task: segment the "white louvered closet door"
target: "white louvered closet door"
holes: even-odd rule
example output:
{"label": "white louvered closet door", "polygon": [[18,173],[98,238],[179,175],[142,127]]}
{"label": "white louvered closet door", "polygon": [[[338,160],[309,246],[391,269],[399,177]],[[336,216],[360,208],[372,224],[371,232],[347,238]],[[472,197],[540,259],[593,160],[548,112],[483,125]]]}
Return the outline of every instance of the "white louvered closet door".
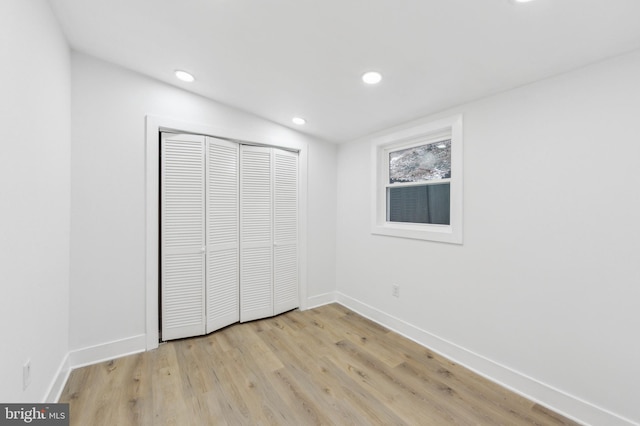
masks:
{"label": "white louvered closet door", "polygon": [[161,255],[162,338],[166,340],[204,334],[205,330],[205,165],[204,159],[205,140],[203,136],[169,134],[163,132],[161,140]]}
{"label": "white louvered closet door", "polygon": [[273,198],[274,202],[274,291],[274,315],[296,308],[299,304],[298,289],[298,157],[296,153],[273,148],[274,180]]}
{"label": "white louvered closet door", "polygon": [[273,316],[273,296],[272,273],[273,260],[272,251],[272,173],[271,148],[249,146],[241,145],[240,169],[240,321],[243,322],[266,317]]}
{"label": "white louvered closet door", "polygon": [[207,136],[207,186],[207,214],[207,271],[206,275],[207,313],[207,323],[206,332],[209,333],[239,321],[239,240],[238,215],[239,211],[238,188],[239,146],[235,143],[214,138]]}

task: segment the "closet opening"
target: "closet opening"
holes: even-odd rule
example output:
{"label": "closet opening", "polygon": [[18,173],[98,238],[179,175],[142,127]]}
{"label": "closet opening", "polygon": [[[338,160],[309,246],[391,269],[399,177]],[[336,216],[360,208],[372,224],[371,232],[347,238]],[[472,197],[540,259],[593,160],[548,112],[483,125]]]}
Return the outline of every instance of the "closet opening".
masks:
{"label": "closet opening", "polygon": [[164,341],[207,334],[232,324],[273,316],[299,307],[300,246],[299,241],[299,175],[298,152],[271,146],[190,133],[159,132],[158,197],[158,321],[160,341]]}

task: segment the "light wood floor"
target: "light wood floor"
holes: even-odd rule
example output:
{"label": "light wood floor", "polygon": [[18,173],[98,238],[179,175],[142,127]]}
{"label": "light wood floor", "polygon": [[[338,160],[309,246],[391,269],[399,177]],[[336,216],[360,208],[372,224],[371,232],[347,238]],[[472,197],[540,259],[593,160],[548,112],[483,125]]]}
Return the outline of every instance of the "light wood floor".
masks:
{"label": "light wood floor", "polygon": [[161,344],[159,349],[73,370],[60,402],[70,402],[71,425],[297,425],[572,425],[576,424],[538,405],[520,397],[337,304],[333,304],[305,312],[295,311],[273,318],[235,325],[206,336]]}

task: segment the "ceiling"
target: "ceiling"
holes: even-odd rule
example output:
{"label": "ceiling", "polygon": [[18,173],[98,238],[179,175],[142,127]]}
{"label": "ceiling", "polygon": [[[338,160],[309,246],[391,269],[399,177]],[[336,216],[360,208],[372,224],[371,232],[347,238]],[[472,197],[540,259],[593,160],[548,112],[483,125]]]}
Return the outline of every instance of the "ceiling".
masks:
{"label": "ceiling", "polygon": [[[640,0],[538,0],[518,5],[509,0],[49,0],[72,48],[284,125],[332,142],[348,141],[406,121],[595,62],[602,59],[640,48]],[[359,78],[367,70],[379,70],[385,78],[376,86],[365,85]],[[182,83],[173,76],[176,69],[184,69],[197,76],[194,83]],[[305,117],[307,124],[301,127],[290,122],[293,116]]]}

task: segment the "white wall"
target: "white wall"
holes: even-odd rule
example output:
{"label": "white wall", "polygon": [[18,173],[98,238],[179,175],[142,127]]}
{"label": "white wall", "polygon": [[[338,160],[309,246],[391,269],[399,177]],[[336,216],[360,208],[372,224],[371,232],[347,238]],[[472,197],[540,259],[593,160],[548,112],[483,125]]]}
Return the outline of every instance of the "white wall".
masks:
{"label": "white wall", "polygon": [[334,191],[337,147],[286,128],[82,54],[72,53],[72,112],[71,279],[70,342],[72,350],[92,354],[80,357],[84,363],[100,353],[87,348],[135,338],[145,333],[145,115],[149,114],[226,129],[248,129],[249,133],[263,135],[266,144],[297,140],[308,144],[309,191],[308,236],[308,297],[335,290],[335,259],[331,254],[317,257],[313,254],[334,248],[336,195]]}
{"label": "white wall", "polygon": [[[3,295],[0,299],[0,335],[2,339],[0,354],[0,402],[43,401],[49,397],[50,386],[56,379],[68,351],[70,176],[70,95],[69,49],[47,2],[43,0],[2,0],[0,5],[0,116],[3,138],[0,144],[0,280]],[[25,392],[22,386],[22,365],[27,359],[31,359],[32,383]]]}
{"label": "white wall", "polygon": [[309,196],[308,205],[309,220],[308,235],[308,288],[309,308],[333,301],[335,297],[336,261],[336,219],[337,199],[336,195],[337,181],[337,144],[312,144],[309,148],[309,172],[308,192]]}
{"label": "white wall", "polygon": [[[338,192],[337,289],[341,301],[401,331],[530,396],[582,420],[595,424],[624,424],[623,417],[640,423],[640,338],[640,159],[640,51],[443,112],[437,116],[464,113],[464,246],[370,235],[370,145],[367,137],[339,147]],[[400,298],[391,297],[391,284],[400,284]]]}

